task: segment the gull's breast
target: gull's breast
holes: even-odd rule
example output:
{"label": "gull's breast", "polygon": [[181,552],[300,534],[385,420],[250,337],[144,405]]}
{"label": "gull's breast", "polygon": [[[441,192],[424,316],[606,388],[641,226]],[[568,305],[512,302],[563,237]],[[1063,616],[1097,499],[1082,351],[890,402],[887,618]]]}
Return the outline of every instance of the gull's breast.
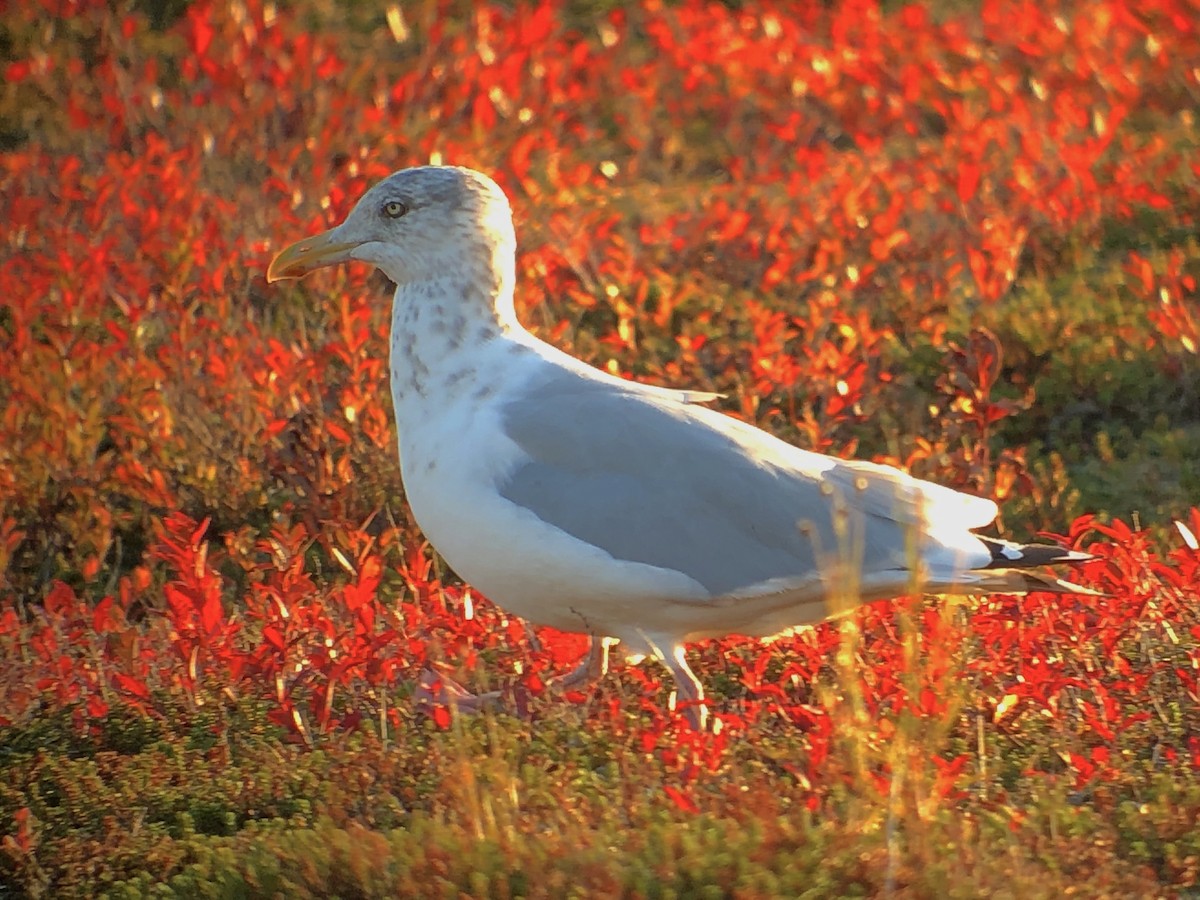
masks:
{"label": "gull's breast", "polygon": [[[499,486],[529,458],[504,432],[500,416],[504,405],[547,362],[526,346],[504,347],[498,342],[475,355],[471,376],[460,377],[454,391],[439,393],[437,403],[409,395],[395,398],[402,474],[408,502],[417,523],[431,543],[460,577],[508,612],[534,622],[569,631],[621,636],[633,621],[653,632],[655,607],[671,601],[705,600],[709,595],[697,582],[680,572],[613,558],[610,554],[540,519],[537,515],[502,496]],[[508,357],[498,369],[496,356]]]}

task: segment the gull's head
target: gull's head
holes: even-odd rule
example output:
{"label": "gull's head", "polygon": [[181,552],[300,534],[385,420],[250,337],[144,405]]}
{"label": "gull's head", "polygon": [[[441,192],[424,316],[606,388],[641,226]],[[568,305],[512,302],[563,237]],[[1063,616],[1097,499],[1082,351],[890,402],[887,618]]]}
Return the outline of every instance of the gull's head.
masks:
{"label": "gull's head", "polygon": [[400,170],[368,190],[340,225],[291,245],[277,255],[268,268],[267,281],[298,278],[316,269],[355,260],[373,264],[398,285],[461,273],[468,259],[486,267],[500,278],[513,267],[515,241],[510,209],[505,195],[489,177],[471,169],[449,166],[425,166]]}

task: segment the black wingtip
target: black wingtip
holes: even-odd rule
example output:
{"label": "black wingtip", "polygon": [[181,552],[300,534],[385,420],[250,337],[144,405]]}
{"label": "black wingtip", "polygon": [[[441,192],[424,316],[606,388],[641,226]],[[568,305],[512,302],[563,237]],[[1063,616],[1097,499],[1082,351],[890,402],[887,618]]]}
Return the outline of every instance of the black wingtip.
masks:
{"label": "black wingtip", "polygon": [[1039,544],[1020,544],[982,536],[978,536],[991,553],[993,559],[985,568],[1025,569],[1046,565],[1079,564],[1094,559],[1092,555],[1055,545]]}

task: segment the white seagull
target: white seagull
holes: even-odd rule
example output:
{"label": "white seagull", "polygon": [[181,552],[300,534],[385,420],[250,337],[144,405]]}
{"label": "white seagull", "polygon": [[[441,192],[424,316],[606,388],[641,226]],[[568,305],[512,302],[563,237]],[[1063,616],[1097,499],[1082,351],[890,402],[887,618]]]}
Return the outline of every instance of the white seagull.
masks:
{"label": "white seagull", "polygon": [[1056,546],[1017,544],[971,533],[996,517],[996,503],[911,477],[896,468],[805,452],[737,419],[698,405],[717,396],[640,384],[603,373],[535,337],[518,322],[514,309],[516,239],[508,200],[491,178],[465,167],[425,166],[398,171],[367,191],[341,225],[287,247],[269,264],[268,281],[299,277],[318,268],[356,260],[377,266],[397,285],[392,306],[390,375],[404,487],[415,521],[456,573],[506,611],[533,623],[591,636],[588,657],[563,682],[573,686],[606,672],[609,647],[620,641],[633,656],[655,655],[670,669],[693,726],[704,727],[703,689],[684,658],[687,642],[736,634],[765,638],[823,620],[854,604],[910,593],[915,584],[928,593],[1092,592],[1034,569],[1091,558]]}

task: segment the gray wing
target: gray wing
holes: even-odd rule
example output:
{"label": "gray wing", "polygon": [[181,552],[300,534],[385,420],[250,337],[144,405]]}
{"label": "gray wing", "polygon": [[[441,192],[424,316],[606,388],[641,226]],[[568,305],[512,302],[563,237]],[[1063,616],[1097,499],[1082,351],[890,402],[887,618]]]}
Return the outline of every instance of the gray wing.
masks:
{"label": "gray wing", "polygon": [[558,528],[621,559],[682,571],[718,597],[775,579],[810,578],[819,571],[820,553],[836,549],[831,494],[839,494],[859,512],[865,569],[905,568],[905,532],[894,516],[899,472],[868,464],[840,463],[807,468],[797,462],[797,451],[735,420],[662,398],[561,372],[544,380],[502,410],[505,432],[529,457],[500,487],[500,494]]}

